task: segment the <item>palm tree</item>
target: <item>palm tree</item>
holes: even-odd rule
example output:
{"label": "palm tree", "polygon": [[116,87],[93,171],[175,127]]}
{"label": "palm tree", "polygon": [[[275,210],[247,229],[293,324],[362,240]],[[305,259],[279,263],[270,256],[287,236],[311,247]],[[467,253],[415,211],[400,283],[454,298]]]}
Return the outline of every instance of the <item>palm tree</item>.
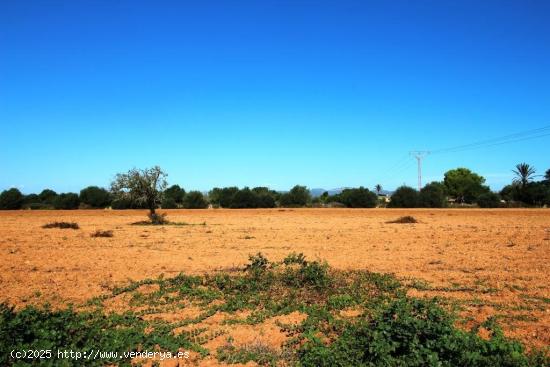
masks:
{"label": "palm tree", "polygon": [[512,171],[516,174],[517,177],[513,180],[514,183],[519,184],[521,188],[525,187],[532,179],[536,171],[535,168],[526,163],[521,163],[516,165],[516,169]]}
{"label": "palm tree", "polygon": [[381,185],[379,184],[378,183],[375,187],[375,189],[378,195],[380,195],[380,193],[382,190],[383,189]]}

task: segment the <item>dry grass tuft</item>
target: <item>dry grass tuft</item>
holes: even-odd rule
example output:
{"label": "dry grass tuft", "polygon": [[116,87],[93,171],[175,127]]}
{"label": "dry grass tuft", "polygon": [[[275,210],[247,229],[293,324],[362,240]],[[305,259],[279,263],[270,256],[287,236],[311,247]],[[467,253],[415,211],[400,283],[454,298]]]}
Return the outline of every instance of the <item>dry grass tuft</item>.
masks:
{"label": "dry grass tuft", "polygon": [[42,226],[42,228],[49,229],[53,228],[66,229],[75,229],[75,230],[80,228],[78,224],[74,222],[52,222]]}
{"label": "dry grass tuft", "polygon": [[91,237],[113,237],[113,231],[109,230],[104,231],[100,230],[96,230],[95,232],[91,234]]}
{"label": "dry grass tuft", "polygon": [[412,223],[418,223],[418,221],[412,216],[403,216],[395,220],[389,221],[387,223],[407,224]]}

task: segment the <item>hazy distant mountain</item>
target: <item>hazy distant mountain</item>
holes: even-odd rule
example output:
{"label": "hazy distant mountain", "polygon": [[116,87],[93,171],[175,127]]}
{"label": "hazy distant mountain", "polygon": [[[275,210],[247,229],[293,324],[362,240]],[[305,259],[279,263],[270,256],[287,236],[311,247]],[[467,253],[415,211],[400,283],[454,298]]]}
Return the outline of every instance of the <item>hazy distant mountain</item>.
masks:
{"label": "hazy distant mountain", "polygon": [[325,191],[328,192],[329,195],[333,195],[341,193],[345,188],[346,187],[342,188],[336,188],[327,190],[327,189],[320,188],[316,188],[310,189],[310,193],[313,198],[318,197],[322,195]]}
{"label": "hazy distant mountain", "polygon": [[[333,195],[341,193],[344,189],[348,188],[349,187],[345,187],[341,188],[336,188],[327,190],[327,189],[320,188],[316,188],[310,189],[310,193],[313,198],[321,196],[325,191],[329,193],[329,195]],[[386,190],[382,190],[381,194],[386,195],[390,195],[394,192]],[[374,192],[374,190],[370,189],[369,190]]]}

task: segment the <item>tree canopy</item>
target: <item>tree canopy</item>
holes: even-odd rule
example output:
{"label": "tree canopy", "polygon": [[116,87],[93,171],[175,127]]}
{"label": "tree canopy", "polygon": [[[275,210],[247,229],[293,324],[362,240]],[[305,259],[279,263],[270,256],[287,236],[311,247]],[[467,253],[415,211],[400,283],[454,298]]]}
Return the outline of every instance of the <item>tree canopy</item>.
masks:
{"label": "tree canopy", "polygon": [[420,191],[418,195],[418,204],[420,207],[431,208],[439,208],[447,206],[447,202],[446,191],[445,185],[439,182],[431,182],[423,187]]}
{"label": "tree canopy", "polygon": [[0,209],[5,210],[13,210],[20,209],[22,206],[24,201],[24,197],[22,193],[16,188],[12,188],[4,191],[0,194]]}
{"label": "tree canopy", "polygon": [[352,208],[371,208],[377,205],[378,198],[376,194],[361,186],[361,187],[353,189],[344,189],[339,195],[339,201],[347,207]]}
{"label": "tree canopy", "polygon": [[458,168],[447,171],[444,175],[444,184],[449,195],[455,198],[458,203],[474,203],[477,197],[483,193],[486,193],[490,191],[488,187],[484,186],[485,178],[477,174],[466,168]]}
{"label": "tree canopy", "polygon": [[388,207],[393,208],[413,208],[418,206],[418,192],[414,188],[407,186],[401,186],[394,192],[388,205]]}
{"label": "tree canopy", "polygon": [[104,208],[110,205],[111,201],[111,196],[109,192],[103,188],[95,186],[88,186],[80,191],[80,195],[79,196],[80,202],[92,208]]}
{"label": "tree canopy", "polygon": [[168,175],[158,166],[146,169],[133,169],[125,173],[118,173],[111,184],[111,191],[116,199],[128,200],[136,203],[145,205],[149,210],[151,215],[155,214],[156,208],[161,204],[163,193],[167,185],[166,176]]}
{"label": "tree canopy", "polygon": [[312,200],[311,199],[310,193],[306,186],[296,185],[288,192],[281,195],[280,200],[280,206],[288,206],[290,207],[297,206],[295,207],[304,206]]}
{"label": "tree canopy", "polygon": [[204,209],[208,207],[208,203],[204,197],[204,195],[199,191],[189,191],[185,196],[182,204],[184,209]]}

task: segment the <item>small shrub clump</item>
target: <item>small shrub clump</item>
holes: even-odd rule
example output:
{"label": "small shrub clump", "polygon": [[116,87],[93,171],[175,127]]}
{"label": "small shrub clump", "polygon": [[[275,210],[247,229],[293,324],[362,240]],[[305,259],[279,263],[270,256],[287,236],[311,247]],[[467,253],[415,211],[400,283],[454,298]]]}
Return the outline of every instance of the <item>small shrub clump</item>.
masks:
{"label": "small shrub clump", "polygon": [[109,230],[101,231],[103,230],[96,230],[95,232],[91,234],[91,237],[113,237],[113,231]]}
{"label": "small shrub clump", "polygon": [[72,229],[76,230],[80,228],[78,224],[75,222],[52,222],[42,226],[42,228],[49,229],[53,228],[66,229]]}
{"label": "small shrub clump", "polygon": [[414,223],[418,223],[418,221],[412,216],[403,216],[399,218],[391,221],[386,222],[388,223],[407,224]]}
{"label": "small shrub clump", "polygon": [[135,222],[131,224],[133,225],[163,225],[172,224],[166,217],[166,213],[149,213],[148,216],[149,220]]}
{"label": "small shrub clump", "polygon": [[169,222],[167,218],[165,213],[152,213],[148,215],[148,216],[151,222],[151,224],[156,225],[161,225],[168,224]]}
{"label": "small shrub clump", "polygon": [[255,255],[250,255],[249,258],[250,263],[246,265],[245,270],[246,271],[254,275],[257,275],[263,273],[267,270],[269,265],[269,260],[260,252]]}

